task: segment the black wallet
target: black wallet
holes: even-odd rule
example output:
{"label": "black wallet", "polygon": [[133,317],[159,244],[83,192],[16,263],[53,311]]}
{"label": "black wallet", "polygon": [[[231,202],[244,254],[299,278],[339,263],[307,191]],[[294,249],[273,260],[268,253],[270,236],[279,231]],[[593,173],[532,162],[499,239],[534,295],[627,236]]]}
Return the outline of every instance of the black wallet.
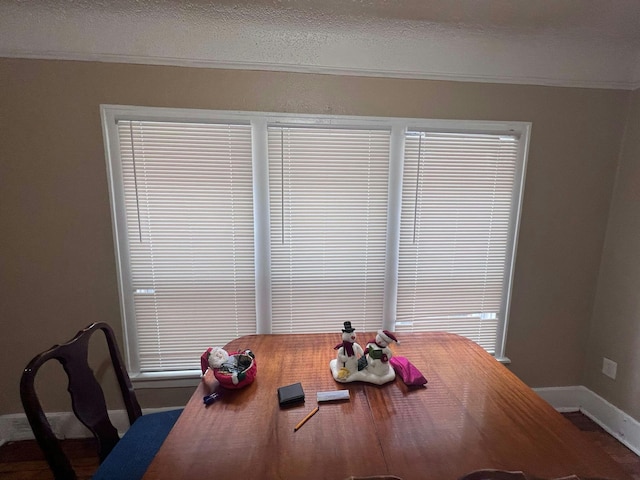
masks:
{"label": "black wallet", "polygon": [[304,402],[305,398],[304,392],[300,382],[294,384],[286,386],[281,387],[277,388],[278,398],[280,406],[287,406],[298,403]]}

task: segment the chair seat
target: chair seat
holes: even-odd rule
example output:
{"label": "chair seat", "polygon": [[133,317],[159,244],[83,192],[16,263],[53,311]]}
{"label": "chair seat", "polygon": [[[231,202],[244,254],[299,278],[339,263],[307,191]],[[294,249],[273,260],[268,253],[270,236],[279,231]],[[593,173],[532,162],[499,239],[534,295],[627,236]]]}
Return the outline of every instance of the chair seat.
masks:
{"label": "chair seat", "polygon": [[92,478],[94,480],[134,480],[141,479],[181,413],[182,409],[174,410],[143,415],[134,422],[100,466]]}

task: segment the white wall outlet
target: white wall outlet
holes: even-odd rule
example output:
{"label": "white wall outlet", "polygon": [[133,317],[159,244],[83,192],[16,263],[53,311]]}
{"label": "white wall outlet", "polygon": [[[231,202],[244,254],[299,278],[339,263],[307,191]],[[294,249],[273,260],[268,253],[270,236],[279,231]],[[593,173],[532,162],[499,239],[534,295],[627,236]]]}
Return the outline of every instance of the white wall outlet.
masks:
{"label": "white wall outlet", "polygon": [[617,363],[603,356],[603,360],[602,373],[607,376],[613,379],[617,378],[616,377],[617,369]]}

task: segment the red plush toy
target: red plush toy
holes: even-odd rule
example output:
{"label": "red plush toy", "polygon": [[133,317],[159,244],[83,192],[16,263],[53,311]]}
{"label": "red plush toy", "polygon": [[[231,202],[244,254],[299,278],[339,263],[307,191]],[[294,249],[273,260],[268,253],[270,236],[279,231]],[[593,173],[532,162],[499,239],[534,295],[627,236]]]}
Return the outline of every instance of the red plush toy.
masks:
{"label": "red plush toy", "polygon": [[215,377],[223,387],[231,389],[238,389],[250,384],[254,381],[257,371],[257,366],[254,355],[249,349],[242,352],[235,352],[230,354],[220,347],[210,347],[201,355],[201,367],[203,375],[207,369],[211,368]]}

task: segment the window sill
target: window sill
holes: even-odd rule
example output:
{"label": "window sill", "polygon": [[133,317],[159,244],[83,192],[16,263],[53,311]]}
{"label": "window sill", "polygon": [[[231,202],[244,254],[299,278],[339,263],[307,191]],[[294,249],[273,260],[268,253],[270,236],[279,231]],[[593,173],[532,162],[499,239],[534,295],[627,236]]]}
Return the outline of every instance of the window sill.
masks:
{"label": "window sill", "polygon": [[[153,372],[141,373],[131,376],[131,381],[136,389],[171,388],[191,387],[194,388],[198,385],[202,376],[200,371],[196,370],[188,371],[164,372]],[[495,357],[497,361],[505,365],[511,364],[511,360],[507,357],[503,356],[501,357]]]}
{"label": "window sill", "polygon": [[195,388],[198,384],[202,375],[199,370],[190,370],[188,371],[162,372],[155,372],[139,373],[131,376],[131,380],[136,390],[137,389],[168,388],[190,387]]}

